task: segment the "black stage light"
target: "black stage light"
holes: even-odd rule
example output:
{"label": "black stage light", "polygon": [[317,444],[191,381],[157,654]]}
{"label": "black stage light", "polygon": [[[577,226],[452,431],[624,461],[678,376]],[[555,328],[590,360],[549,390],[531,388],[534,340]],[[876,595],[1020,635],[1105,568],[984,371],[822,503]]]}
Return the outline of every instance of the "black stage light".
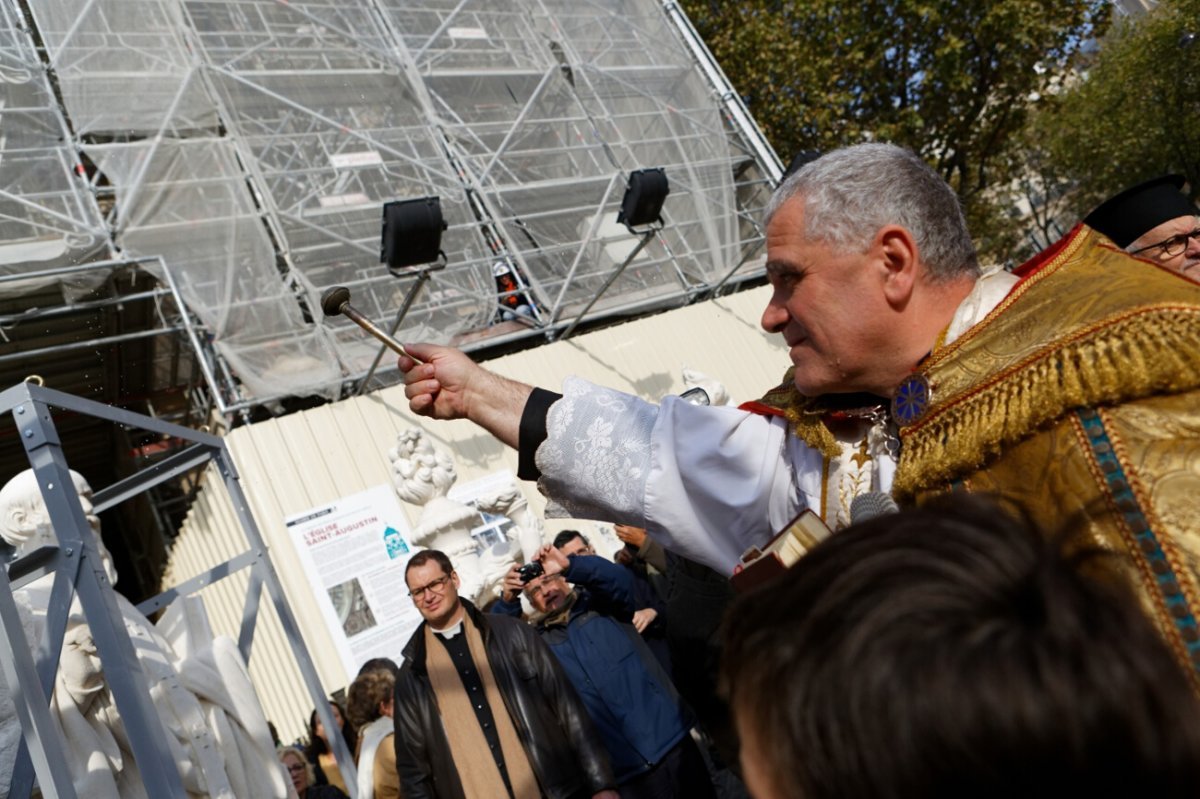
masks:
{"label": "black stage light", "polygon": [[630,172],[628,184],[616,222],[631,228],[655,223],[662,224],[661,212],[665,199],[669,193],[669,184],[663,168],[648,168]]}
{"label": "black stage light", "polygon": [[422,265],[436,261],[439,257],[441,234],[448,227],[443,218],[439,198],[435,196],[408,200],[393,201],[384,204],[381,240],[381,260],[391,270]]}

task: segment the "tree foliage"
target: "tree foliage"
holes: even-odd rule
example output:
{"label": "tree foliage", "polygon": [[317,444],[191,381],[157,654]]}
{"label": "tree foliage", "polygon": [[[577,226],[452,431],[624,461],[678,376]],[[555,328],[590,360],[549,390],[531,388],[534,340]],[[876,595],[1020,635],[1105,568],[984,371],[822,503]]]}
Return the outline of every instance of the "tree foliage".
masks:
{"label": "tree foliage", "polygon": [[1080,217],[1103,199],[1142,180],[1173,171],[1184,174],[1189,181],[1193,199],[1200,195],[1200,42],[1186,34],[1200,34],[1200,0],[1163,0],[1148,14],[1117,22],[1080,78],[1044,102],[1031,121],[1031,138],[1060,172],[1060,180],[1074,188],[1068,195],[1071,213]]}
{"label": "tree foliage", "polygon": [[899,143],[921,154],[959,193],[976,237],[985,251],[1002,254],[1014,235],[1005,195],[1012,180],[1012,146],[1026,126],[1031,97],[1037,97],[1067,66],[1082,44],[1107,27],[1110,3],[1098,0],[747,0],[735,5],[714,0],[684,0],[683,6],[781,157],[807,149],[829,149],[871,139]]}

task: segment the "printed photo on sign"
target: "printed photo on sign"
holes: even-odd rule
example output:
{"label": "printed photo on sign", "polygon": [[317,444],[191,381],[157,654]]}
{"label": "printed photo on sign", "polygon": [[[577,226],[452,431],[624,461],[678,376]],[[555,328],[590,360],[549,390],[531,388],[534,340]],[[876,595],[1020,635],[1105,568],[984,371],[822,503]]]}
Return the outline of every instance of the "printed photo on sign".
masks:
{"label": "printed photo on sign", "polygon": [[348,638],[352,638],[359,633],[376,626],[376,621],[358,578],[357,577],[328,589],[328,593],[344,632]]}

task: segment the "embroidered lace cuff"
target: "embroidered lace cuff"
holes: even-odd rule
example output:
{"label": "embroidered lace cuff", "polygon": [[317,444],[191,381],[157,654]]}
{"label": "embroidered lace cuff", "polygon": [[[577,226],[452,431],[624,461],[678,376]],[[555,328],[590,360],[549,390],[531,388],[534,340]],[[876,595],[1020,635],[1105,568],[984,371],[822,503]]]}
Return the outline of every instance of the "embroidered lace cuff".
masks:
{"label": "embroidered lace cuff", "polygon": [[546,418],[547,438],[536,451],[536,465],[542,471],[538,489],[551,500],[546,515],[601,519],[644,526],[644,502],[646,482],[650,464],[650,438],[658,413],[658,407],[627,394],[597,386],[578,378],[568,378],[563,384],[563,398],[552,405]]}

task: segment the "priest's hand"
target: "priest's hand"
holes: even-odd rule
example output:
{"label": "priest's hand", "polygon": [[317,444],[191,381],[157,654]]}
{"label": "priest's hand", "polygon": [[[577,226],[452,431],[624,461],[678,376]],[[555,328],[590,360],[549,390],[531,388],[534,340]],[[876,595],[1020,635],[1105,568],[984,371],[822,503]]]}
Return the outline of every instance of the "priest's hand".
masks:
{"label": "priest's hand", "polygon": [[404,345],[411,357],[402,354],[398,359],[398,366],[404,376],[406,396],[412,413],[436,419],[468,419],[483,427],[503,442],[515,448],[518,444],[520,417],[533,387],[502,377],[481,367],[461,351],[453,348],[421,343]]}

